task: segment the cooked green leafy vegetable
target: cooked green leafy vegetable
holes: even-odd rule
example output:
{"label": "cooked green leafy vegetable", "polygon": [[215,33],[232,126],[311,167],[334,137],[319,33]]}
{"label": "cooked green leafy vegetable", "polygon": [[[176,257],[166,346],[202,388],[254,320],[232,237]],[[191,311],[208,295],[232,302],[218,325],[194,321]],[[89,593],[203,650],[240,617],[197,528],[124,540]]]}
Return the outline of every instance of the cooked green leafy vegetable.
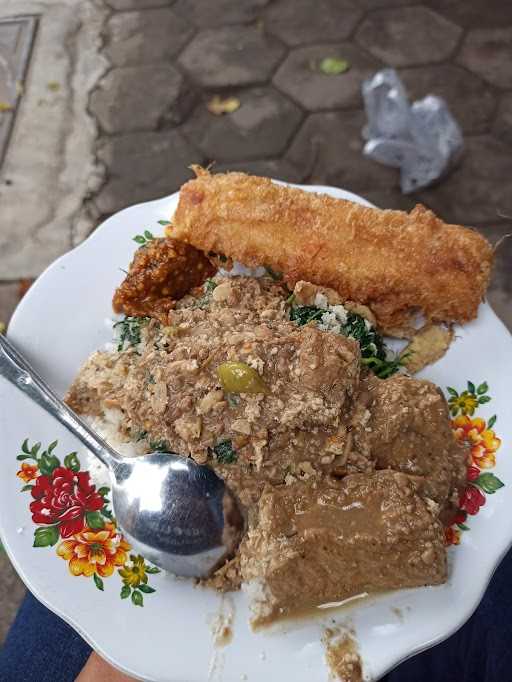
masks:
{"label": "cooked green leafy vegetable", "polygon": [[[403,364],[404,356],[397,355],[390,360],[384,341],[378,332],[361,316],[348,311],[346,320],[342,325],[340,322],[340,333],[345,336],[353,338],[358,341],[361,349],[362,363],[369,367],[378,377],[384,379],[397,372]],[[328,311],[313,305],[296,306],[292,305],[289,312],[290,318],[300,326],[313,322],[319,322],[324,314]]]}
{"label": "cooked green leafy vegetable", "polygon": [[217,284],[212,278],[208,278],[203,285],[203,289],[204,295],[197,298],[194,302],[191,307],[200,309],[204,310],[204,309],[208,308],[211,299],[211,295],[214,290],[217,286]]}
{"label": "cooked green leafy vegetable", "polygon": [[369,327],[363,317],[357,314],[348,312],[347,317],[347,322],[343,325],[342,332],[345,336],[349,336],[355,339],[359,342],[361,349],[362,358],[369,358],[376,357],[381,360],[386,360],[386,352],[385,345],[382,338],[373,327]]}
{"label": "cooked green leafy vegetable", "polygon": [[235,450],[232,445],[232,440],[225,440],[220,442],[212,448],[218,462],[220,463],[229,464],[234,463],[237,459],[237,454]]}
{"label": "cooked green leafy vegetable", "polygon": [[290,310],[290,319],[296,322],[299,326],[303,326],[315,320],[319,320],[326,311],[314,306],[300,305],[302,306],[293,306]]}
{"label": "cooked green leafy vegetable", "polygon": [[151,441],[149,442],[149,446],[151,451],[156,452],[169,452],[169,446],[170,448],[168,441],[161,439],[163,440]]}
{"label": "cooked green leafy vegetable", "polygon": [[124,319],[117,322],[113,325],[114,329],[119,328],[119,340],[117,350],[120,351],[124,349],[126,344],[127,347],[136,347],[141,341],[141,328],[148,323],[150,319],[149,317],[138,317],[126,316]]}

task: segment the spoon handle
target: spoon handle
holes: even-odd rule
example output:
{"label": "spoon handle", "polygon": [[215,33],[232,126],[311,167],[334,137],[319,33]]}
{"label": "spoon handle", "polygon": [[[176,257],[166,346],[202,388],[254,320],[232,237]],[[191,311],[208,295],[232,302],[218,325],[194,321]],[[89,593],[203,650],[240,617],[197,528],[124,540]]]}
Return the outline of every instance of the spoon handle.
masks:
{"label": "spoon handle", "polygon": [[117,453],[71,410],[64,402],[60,400],[46,383],[31,366],[28,362],[4,335],[0,334],[0,375],[10,382],[61,423],[74,435],[101,461],[113,471],[121,460],[121,456]]}

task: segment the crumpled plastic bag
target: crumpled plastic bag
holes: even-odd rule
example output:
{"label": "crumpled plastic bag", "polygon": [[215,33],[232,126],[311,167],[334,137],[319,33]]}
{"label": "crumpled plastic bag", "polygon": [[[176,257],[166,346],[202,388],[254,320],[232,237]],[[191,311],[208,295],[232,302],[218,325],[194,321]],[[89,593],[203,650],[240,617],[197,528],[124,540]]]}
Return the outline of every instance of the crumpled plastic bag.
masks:
{"label": "crumpled plastic bag", "polygon": [[367,141],[363,150],[365,155],[385,165],[399,168],[401,172],[400,184],[403,193],[409,193],[428,186],[443,177],[458,161],[463,149],[463,137],[460,127],[453,117],[443,99],[434,95],[429,95],[411,105],[402,83],[394,69],[383,69],[362,83],[362,91],[368,123],[363,130],[363,136]]}

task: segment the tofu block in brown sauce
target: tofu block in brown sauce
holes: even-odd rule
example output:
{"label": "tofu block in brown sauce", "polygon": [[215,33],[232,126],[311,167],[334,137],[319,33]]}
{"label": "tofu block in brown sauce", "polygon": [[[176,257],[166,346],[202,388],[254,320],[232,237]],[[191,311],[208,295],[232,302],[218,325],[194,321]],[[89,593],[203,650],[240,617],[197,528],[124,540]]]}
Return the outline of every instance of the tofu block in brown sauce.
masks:
{"label": "tofu block in brown sauce", "polygon": [[419,495],[417,482],[404,474],[380,470],[371,474],[355,474],[347,476],[335,487],[328,485],[309,486],[302,484],[265,490],[260,500],[258,518],[241,547],[241,564],[242,576],[252,600],[253,625],[261,625],[291,614],[298,609],[341,600],[360,593],[439,584],[446,580],[447,574],[443,527],[437,517],[436,506]]}
{"label": "tofu block in brown sauce", "polygon": [[449,515],[451,506],[457,503],[459,490],[465,481],[467,464],[467,450],[455,441],[451,428],[447,403],[441,391],[429,381],[413,379],[402,375],[396,375],[384,381],[373,378],[366,379],[366,403],[370,415],[366,424],[357,423],[354,428],[354,447],[375,462],[376,469],[390,469],[412,475],[424,477],[424,493],[437,502],[445,513]]}

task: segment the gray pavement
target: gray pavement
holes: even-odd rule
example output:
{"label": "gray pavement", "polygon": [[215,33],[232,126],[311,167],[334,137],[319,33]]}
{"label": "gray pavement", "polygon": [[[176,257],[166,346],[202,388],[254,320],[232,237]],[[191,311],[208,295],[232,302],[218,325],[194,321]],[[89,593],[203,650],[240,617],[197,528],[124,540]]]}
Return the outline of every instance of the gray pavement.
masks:
{"label": "gray pavement", "polygon": [[[214,162],[217,170],[244,170],[292,181],[337,185],[362,194],[381,207],[408,209],[420,201],[447,220],[474,226],[494,243],[512,230],[512,3],[497,0],[260,0],[22,0],[2,0],[0,18],[35,14],[39,25],[6,156],[0,171],[0,321],[7,322],[20,294],[19,278],[36,277],[49,262],[85,237],[101,219],[126,206],[174,192],[190,175],[189,164]],[[458,168],[437,186],[408,197],[400,193],[397,172],[362,157],[361,129],[364,123],[360,87],[362,79],[386,65],[397,68],[413,99],[432,93],[444,96],[465,133],[466,151]],[[512,238],[499,247],[488,299],[512,330]],[[0,642],[21,594],[5,557],[0,558]],[[206,107],[214,95],[237,97],[241,107],[229,114],[215,117]],[[350,69],[337,75],[325,75],[318,66],[326,56],[348,60]]]}

